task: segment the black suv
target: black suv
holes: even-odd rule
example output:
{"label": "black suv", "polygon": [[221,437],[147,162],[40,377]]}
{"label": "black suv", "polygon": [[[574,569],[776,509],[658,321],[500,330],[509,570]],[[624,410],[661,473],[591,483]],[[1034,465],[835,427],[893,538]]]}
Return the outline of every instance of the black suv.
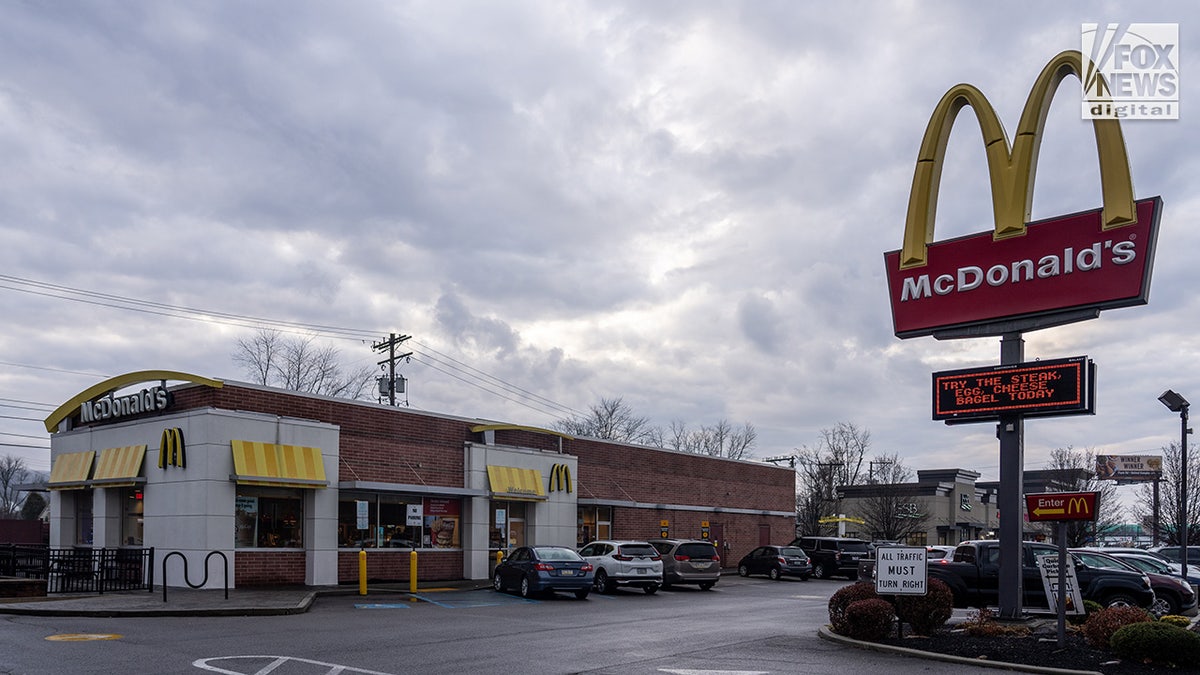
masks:
{"label": "black suv", "polygon": [[835,575],[844,576],[851,580],[857,579],[859,560],[869,555],[869,541],[853,538],[806,536],[794,539],[789,545],[800,547],[811,560],[814,576],[825,579]]}

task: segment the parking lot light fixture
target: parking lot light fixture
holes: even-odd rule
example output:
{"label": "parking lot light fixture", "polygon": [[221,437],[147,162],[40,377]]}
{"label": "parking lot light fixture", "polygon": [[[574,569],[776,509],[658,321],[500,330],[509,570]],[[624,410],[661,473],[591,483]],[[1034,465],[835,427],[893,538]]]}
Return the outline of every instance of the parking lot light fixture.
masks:
{"label": "parking lot light fixture", "polygon": [[1180,547],[1181,577],[1186,581],[1186,572],[1188,565],[1188,546],[1190,542],[1190,525],[1188,517],[1188,489],[1187,485],[1188,471],[1187,464],[1188,454],[1187,436],[1192,431],[1188,427],[1188,414],[1190,403],[1181,395],[1169,389],[1159,396],[1158,400],[1171,411],[1180,413],[1181,422],[1179,501],[1179,507],[1177,537]]}

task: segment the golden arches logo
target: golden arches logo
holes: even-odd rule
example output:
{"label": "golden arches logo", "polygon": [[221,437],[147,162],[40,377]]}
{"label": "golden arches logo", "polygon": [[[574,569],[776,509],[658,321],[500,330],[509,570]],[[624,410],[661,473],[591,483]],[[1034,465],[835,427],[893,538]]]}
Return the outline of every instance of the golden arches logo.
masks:
{"label": "golden arches logo", "polygon": [[185,446],[182,428],[164,428],[160,440],[160,445],[158,459],[158,467],[164,469],[168,466],[175,466],[184,469],[186,465],[185,456]]}
{"label": "golden arches logo", "polygon": [[1087,498],[1081,496],[1073,497],[1068,500],[1066,512],[1068,515],[1073,514],[1091,514],[1091,508]]}
{"label": "golden arches logo", "polygon": [[549,492],[558,491],[564,491],[570,494],[573,490],[570,467],[566,464],[555,464],[552,468],[550,476],[549,487]]}
{"label": "golden arches logo", "polygon": [[[907,214],[903,247],[900,253],[900,270],[926,265],[926,248],[933,240],[935,214],[945,152],[951,128],[960,109],[969,105],[974,111],[984,139],[995,221],[994,240],[1024,235],[1030,216],[1037,159],[1047,112],[1059,85],[1069,74],[1080,78],[1095,68],[1089,61],[1085,72],[1082,52],[1069,50],[1057,55],[1046,65],[1033,85],[1018,124],[1016,137],[1011,145],[995,110],[981,91],[970,84],[959,84],[948,90],[937,105],[924,134],[914,175]],[[1119,122],[1115,119],[1092,119],[1099,161],[1103,204],[1103,229],[1108,230],[1137,222],[1129,163]]]}

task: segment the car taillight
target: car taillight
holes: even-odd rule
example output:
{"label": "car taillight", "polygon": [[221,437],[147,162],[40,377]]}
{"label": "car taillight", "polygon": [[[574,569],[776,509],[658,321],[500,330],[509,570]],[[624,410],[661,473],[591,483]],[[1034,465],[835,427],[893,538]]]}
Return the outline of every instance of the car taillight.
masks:
{"label": "car taillight", "polygon": [[781,564],[786,565],[787,561],[785,557],[779,556],[781,557],[777,557],[777,561]]}
{"label": "car taillight", "polygon": [[842,553],[839,551],[835,553],[834,558],[836,562],[840,562],[841,561]]}
{"label": "car taillight", "polygon": [[719,562],[721,559],[719,555],[715,553],[714,552],[712,559],[715,562]]}
{"label": "car taillight", "polygon": [[539,563],[541,562],[535,564],[534,568],[538,571],[552,571],[556,568],[552,565],[547,563]]}
{"label": "car taillight", "polygon": [[674,556],[675,560],[680,561],[689,561],[691,557],[684,555],[678,555],[678,554]]}
{"label": "car taillight", "polygon": [[661,559],[662,559],[660,555],[655,555],[650,558],[653,561],[661,561]]}
{"label": "car taillight", "polygon": [[630,556],[620,554],[616,554],[612,556],[614,560],[623,561],[630,561],[634,559]]}
{"label": "car taillight", "polygon": [[586,572],[592,571],[594,569],[592,565],[589,563],[585,563],[580,569],[581,571]]}

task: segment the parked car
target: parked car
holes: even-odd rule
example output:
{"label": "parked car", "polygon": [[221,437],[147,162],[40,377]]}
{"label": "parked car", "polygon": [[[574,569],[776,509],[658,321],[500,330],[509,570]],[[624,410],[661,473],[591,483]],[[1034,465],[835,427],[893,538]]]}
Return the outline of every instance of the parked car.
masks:
{"label": "parked car", "polygon": [[721,573],[721,559],[714,545],[710,542],[701,540],[665,539],[652,539],[648,541],[661,555],[663,566],[663,589],[674,585],[697,584],[701,590],[709,590],[719,581]]}
{"label": "parked car", "polygon": [[[1182,578],[1180,574],[1182,567],[1179,563],[1171,562],[1158,556],[1146,552],[1136,553],[1121,551],[1113,552],[1104,548],[1095,550],[1112,555],[1139,568],[1146,572],[1178,577]],[[1188,567],[1187,582],[1194,585],[1200,584],[1200,569],[1189,563]]]}
{"label": "parked car", "polygon": [[[1181,547],[1177,545],[1175,546],[1160,546],[1152,548],[1151,552],[1155,553],[1177,563],[1181,562]],[[1188,546],[1187,550],[1188,556],[1188,564],[1200,563],[1200,546]]]}
{"label": "parked car", "polygon": [[661,556],[655,548],[645,541],[594,541],[580,549],[579,554],[594,567],[593,585],[595,590],[604,593],[614,593],[619,586],[628,586],[641,588],[646,594],[656,593],[663,581],[663,565]]}
{"label": "parked car", "polygon": [[1141,572],[1147,576],[1156,599],[1149,609],[1156,615],[1175,614],[1195,615],[1197,611],[1197,598],[1191,586],[1177,577],[1146,571],[1135,564],[1115,556],[1088,549],[1070,549],[1071,554],[1080,562],[1089,567],[1109,569],[1123,569]]}
{"label": "parked car", "polygon": [[744,577],[755,574],[765,574],[773,580],[778,580],[785,576],[795,576],[807,581],[813,573],[812,563],[802,549],[796,546],[773,546],[769,545],[756,548],[740,560],[738,566],[738,574]]}
{"label": "parked car", "polygon": [[593,583],[593,567],[571,548],[559,546],[523,546],[515,549],[496,566],[493,578],[493,588],[500,592],[513,588],[517,588],[521,596],[527,598],[535,594],[558,591],[573,592],[575,597],[582,600],[587,598]]}
{"label": "parked car", "polygon": [[858,561],[868,556],[869,542],[855,538],[804,536],[792,541],[789,545],[800,547],[811,560],[814,576],[824,579],[835,575],[844,576],[853,581],[858,577]]}

